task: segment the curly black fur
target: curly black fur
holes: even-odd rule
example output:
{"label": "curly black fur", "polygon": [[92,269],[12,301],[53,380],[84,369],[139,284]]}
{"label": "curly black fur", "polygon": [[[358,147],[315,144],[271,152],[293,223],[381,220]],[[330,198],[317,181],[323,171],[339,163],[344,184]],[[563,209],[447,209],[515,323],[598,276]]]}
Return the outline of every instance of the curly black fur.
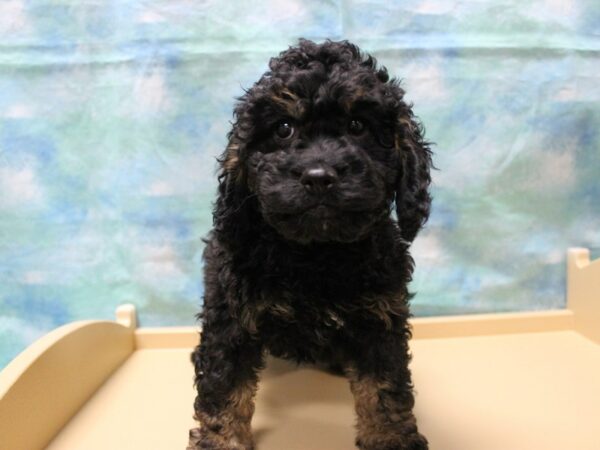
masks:
{"label": "curly black fur", "polygon": [[[358,445],[362,450],[427,449],[427,442],[418,432],[412,409],[414,402],[409,368],[408,284],[414,267],[408,248],[429,215],[431,199],[429,193],[431,158],[430,148],[397,80],[390,79],[385,68],[347,41],[318,44],[302,39],[298,44],[270,60],[270,70],[238,100],[228,145],[221,158],[218,198],[214,212],[214,225],[205,250],[205,296],[201,342],[193,354],[198,392],[194,408],[201,426],[192,433],[189,449],[253,449],[250,425],[257,380],[265,352],[303,362],[324,362],[344,368],[356,400]],[[396,220],[391,215],[395,204]]]}

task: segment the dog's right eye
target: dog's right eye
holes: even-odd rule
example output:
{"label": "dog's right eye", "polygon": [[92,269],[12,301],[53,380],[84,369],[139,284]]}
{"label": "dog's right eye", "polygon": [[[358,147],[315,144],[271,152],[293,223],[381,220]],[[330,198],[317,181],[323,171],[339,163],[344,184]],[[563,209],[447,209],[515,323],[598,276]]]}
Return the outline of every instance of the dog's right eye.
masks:
{"label": "dog's right eye", "polygon": [[277,125],[276,130],[275,130],[278,137],[282,139],[287,139],[291,138],[294,133],[294,128],[290,122],[286,121],[282,121]]}
{"label": "dog's right eye", "polygon": [[352,119],[349,123],[348,128],[351,134],[358,136],[359,135],[364,131],[365,127],[364,122],[358,119]]}

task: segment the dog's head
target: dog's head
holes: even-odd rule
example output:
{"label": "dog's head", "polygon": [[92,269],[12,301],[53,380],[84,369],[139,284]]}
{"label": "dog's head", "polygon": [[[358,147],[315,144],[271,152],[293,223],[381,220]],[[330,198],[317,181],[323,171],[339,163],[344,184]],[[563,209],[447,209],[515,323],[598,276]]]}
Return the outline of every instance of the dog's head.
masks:
{"label": "dog's head", "polygon": [[374,59],[346,41],[318,44],[301,39],[299,45],[288,49],[269,62],[270,70],[241,97],[235,109],[235,119],[227,147],[221,158],[220,193],[215,212],[216,230],[233,232],[239,239],[241,230],[250,221],[263,220],[285,238],[302,243],[332,241],[349,242],[361,239],[381,220],[388,217],[395,201],[398,222],[404,241],[411,242],[428,217],[431,198],[429,194],[431,155],[428,145],[423,139],[422,126],[415,120],[410,106],[403,101],[404,92],[394,78],[390,80],[385,67],[378,68]]}

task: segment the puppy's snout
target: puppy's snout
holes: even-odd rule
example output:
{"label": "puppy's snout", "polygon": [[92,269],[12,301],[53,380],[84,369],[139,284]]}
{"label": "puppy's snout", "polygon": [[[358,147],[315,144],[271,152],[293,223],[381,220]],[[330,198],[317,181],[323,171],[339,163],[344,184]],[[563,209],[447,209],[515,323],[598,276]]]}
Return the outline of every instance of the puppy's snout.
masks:
{"label": "puppy's snout", "polygon": [[332,189],[338,183],[338,175],[334,169],[326,165],[319,165],[307,168],[303,173],[300,179],[301,184],[303,185],[307,192],[316,195],[321,195]]}

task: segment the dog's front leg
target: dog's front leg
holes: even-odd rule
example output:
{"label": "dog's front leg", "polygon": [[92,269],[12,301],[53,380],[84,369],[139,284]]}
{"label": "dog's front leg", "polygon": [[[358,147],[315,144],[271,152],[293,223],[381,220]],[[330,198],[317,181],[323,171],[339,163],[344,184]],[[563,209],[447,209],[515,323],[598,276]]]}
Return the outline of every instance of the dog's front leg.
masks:
{"label": "dog's front leg", "polygon": [[201,342],[192,355],[196,373],[196,386],[198,394],[194,404],[195,417],[200,423],[199,428],[191,430],[188,450],[250,450],[254,448],[251,430],[251,421],[254,410],[254,398],[257,382],[257,373],[262,366],[262,350],[259,344],[237,329],[233,330],[231,324],[219,326],[204,322]]}
{"label": "dog's front leg", "polygon": [[427,440],[418,431],[413,411],[414,401],[410,372],[408,366],[410,358],[408,350],[408,334],[389,334],[371,339],[366,339],[356,363],[351,365],[347,371],[351,389],[355,399],[355,406],[357,417],[357,433],[356,444],[360,450],[428,450]]}

